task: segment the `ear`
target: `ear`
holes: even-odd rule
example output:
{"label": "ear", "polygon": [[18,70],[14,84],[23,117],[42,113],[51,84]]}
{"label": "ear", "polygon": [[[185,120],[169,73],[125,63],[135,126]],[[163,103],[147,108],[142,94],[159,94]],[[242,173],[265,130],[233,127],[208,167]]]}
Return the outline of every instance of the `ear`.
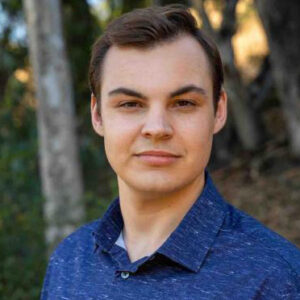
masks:
{"label": "ear", "polygon": [[98,102],[94,94],[91,94],[91,118],[93,127],[96,133],[100,135],[100,136],[104,136],[104,133],[103,122],[101,114],[100,109],[98,106]]}
{"label": "ear", "polygon": [[221,130],[224,126],[226,122],[227,118],[227,95],[224,89],[222,88],[217,106],[215,114],[214,129],[213,133],[215,134]]}

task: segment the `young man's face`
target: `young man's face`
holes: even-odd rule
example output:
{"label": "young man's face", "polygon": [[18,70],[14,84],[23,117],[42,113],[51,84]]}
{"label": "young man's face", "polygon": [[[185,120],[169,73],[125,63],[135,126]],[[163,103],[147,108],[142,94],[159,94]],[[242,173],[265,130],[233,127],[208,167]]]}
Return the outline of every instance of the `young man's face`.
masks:
{"label": "young man's face", "polygon": [[[104,137],[104,141],[107,158],[118,177],[119,181],[135,191],[156,194],[169,194],[180,190],[197,181],[201,182],[211,151],[213,135],[222,128],[226,120],[226,94],[222,93],[216,113],[214,113],[213,100],[212,77],[207,57],[198,42],[189,36],[182,36],[175,40],[146,50],[129,47],[120,48],[114,46],[110,48],[105,58],[102,76],[101,101],[100,116],[97,111],[97,106],[94,96],[91,103],[93,127],[98,134]],[[171,157],[162,156],[142,155],[146,151],[162,151],[170,153]]]}

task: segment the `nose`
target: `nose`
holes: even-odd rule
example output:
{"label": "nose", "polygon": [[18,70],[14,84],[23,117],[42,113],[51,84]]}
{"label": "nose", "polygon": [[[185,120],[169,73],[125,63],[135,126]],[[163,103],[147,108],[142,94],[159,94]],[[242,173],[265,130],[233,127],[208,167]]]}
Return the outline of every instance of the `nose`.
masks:
{"label": "nose", "polygon": [[168,116],[166,111],[161,108],[153,108],[152,110],[150,109],[147,114],[145,118],[144,123],[142,130],[142,135],[147,138],[151,138],[155,140],[164,139],[169,139],[173,134],[173,129],[168,119]]}

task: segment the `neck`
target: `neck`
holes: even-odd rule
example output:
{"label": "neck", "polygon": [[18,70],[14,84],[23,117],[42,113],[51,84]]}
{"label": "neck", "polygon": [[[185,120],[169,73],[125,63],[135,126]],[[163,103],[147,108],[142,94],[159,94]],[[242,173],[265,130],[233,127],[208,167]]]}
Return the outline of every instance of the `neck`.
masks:
{"label": "neck", "polygon": [[134,261],[144,256],[149,255],[159,248],[179,224],[185,215],[197,199],[204,187],[204,173],[193,181],[193,182],[179,190],[159,195],[157,192],[154,196],[152,193],[139,191],[130,187],[118,177],[118,181],[120,198],[120,206],[124,224],[123,232],[125,244],[131,261]]}

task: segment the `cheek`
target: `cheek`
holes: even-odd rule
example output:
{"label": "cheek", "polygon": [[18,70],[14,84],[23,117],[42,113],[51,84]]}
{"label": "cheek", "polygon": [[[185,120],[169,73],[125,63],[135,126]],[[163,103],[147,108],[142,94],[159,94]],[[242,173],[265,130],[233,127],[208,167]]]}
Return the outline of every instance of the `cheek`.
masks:
{"label": "cheek", "polygon": [[115,118],[110,115],[110,117],[104,119],[104,142],[106,154],[110,162],[113,160],[117,162],[118,161],[127,155],[130,150],[135,137],[136,129],[136,125],[123,118]]}
{"label": "cheek", "polygon": [[113,170],[117,173],[119,172],[120,166],[124,160],[124,156],[126,152],[126,147],[124,141],[122,140],[122,136],[119,136],[116,134],[111,130],[105,134],[104,139],[104,144],[106,156],[109,163]]}
{"label": "cheek", "polygon": [[114,111],[114,109],[106,109],[106,111],[103,115],[104,133],[104,134],[109,135],[117,136],[118,135],[126,135],[134,130],[137,126],[137,120],[132,116],[119,113]]}
{"label": "cheek", "polygon": [[206,117],[197,116],[194,118],[192,118],[186,121],[181,127],[181,135],[183,139],[187,140],[191,145],[204,144],[208,141],[212,139],[214,127],[214,123],[212,118]]}
{"label": "cheek", "polygon": [[200,118],[194,119],[189,121],[181,132],[181,138],[183,142],[182,144],[186,146],[185,150],[188,154],[187,156],[188,160],[192,167],[198,165],[205,165],[208,161],[210,156],[212,144],[213,136],[213,120],[206,118]]}

